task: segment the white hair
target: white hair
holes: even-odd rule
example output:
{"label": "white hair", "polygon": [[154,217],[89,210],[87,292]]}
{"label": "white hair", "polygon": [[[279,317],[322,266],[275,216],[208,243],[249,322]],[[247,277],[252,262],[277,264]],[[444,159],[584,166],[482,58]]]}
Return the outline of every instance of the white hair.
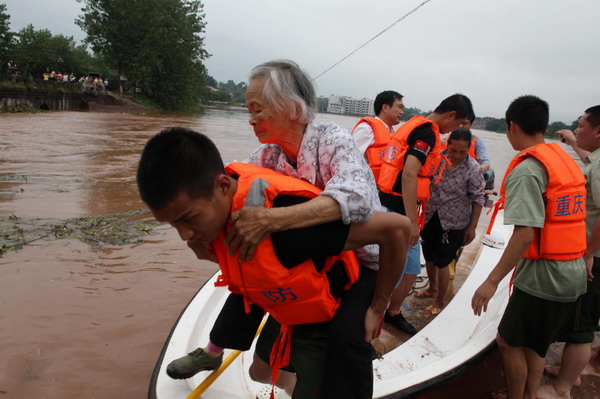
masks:
{"label": "white hair", "polygon": [[289,117],[290,119],[299,123],[308,123],[313,121],[316,115],[317,110],[316,101],[316,91],[314,85],[310,76],[299,67],[295,62],[288,60],[274,60],[259,65],[251,70],[249,78],[250,84],[253,80],[260,79],[264,79],[263,90],[262,94],[265,100],[278,111]]}

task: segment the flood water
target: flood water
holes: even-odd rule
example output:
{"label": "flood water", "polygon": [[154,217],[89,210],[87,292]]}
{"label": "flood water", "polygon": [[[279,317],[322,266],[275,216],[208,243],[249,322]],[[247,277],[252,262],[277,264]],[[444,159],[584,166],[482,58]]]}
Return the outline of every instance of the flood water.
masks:
{"label": "flood water", "polygon": [[[158,226],[156,235],[148,235],[139,243],[98,248],[76,239],[37,239],[17,251],[9,251],[0,257],[0,398],[60,399],[65,398],[145,398],[151,374],[168,333],[180,312],[197,290],[218,269],[215,264],[198,261],[170,227]],[[136,115],[112,113],[51,112],[42,114],[0,114],[0,217],[59,219],[96,216],[143,209],[135,184],[135,172],[140,153],[147,139],[165,127],[184,126],[203,132],[214,140],[221,151],[225,162],[244,159],[258,144],[247,122],[247,113],[242,110],[207,109],[202,115],[163,114],[157,115]],[[477,398],[503,386],[497,355],[489,358],[457,383],[433,393],[429,397],[452,397],[467,386],[460,396]],[[503,135],[486,132],[477,132],[486,140],[499,185],[502,174],[514,152]],[[356,122],[356,117],[319,115],[318,120],[333,121],[350,130]]]}

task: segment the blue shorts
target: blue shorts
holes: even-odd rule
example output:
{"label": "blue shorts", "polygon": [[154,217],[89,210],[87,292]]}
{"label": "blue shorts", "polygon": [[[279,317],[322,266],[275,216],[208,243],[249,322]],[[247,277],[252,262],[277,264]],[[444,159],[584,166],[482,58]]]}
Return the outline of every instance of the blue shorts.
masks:
{"label": "blue shorts", "polygon": [[[415,245],[408,248],[407,258],[403,274],[411,274],[418,275],[421,271],[421,259],[420,255],[421,253],[420,248],[420,244],[421,240],[419,239],[418,243]],[[396,213],[392,210],[386,207],[386,211],[392,213]]]}
{"label": "blue shorts", "polygon": [[420,239],[417,244],[411,247],[409,247],[407,255],[407,260],[404,271],[404,274],[413,274],[418,275],[421,271],[421,259],[420,255],[421,251]]}

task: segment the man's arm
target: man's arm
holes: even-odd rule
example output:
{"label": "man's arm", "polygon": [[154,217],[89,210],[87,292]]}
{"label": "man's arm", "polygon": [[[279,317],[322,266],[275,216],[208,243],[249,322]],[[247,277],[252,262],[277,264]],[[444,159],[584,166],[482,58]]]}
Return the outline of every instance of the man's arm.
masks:
{"label": "man's arm", "polygon": [[486,279],[475,292],[472,299],[472,307],[474,314],[478,316],[487,310],[487,305],[494,294],[500,281],[516,266],[527,250],[534,238],[535,228],[526,226],[515,226],[514,231],[507,245],[503,254],[498,263]]}
{"label": "man's arm", "polygon": [[584,164],[586,163],[586,158],[589,154],[589,152],[582,149],[578,147],[574,133],[570,130],[564,129],[556,132],[556,134],[561,137],[561,141],[571,146],[576,153]]}
{"label": "man's arm", "polygon": [[363,122],[354,129],[352,133],[352,137],[355,143],[360,154],[366,158],[367,160],[366,151],[368,148],[374,141],[374,133],[372,128],[369,123]]}
{"label": "man's arm", "polygon": [[483,192],[485,182],[481,171],[477,170],[477,173],[471,174],[467,182],[467,188],[468,196],[471,202],[471,208],[470,223],[465,231],[463,244],[466,245],[470,244],[476,236],[476,230],[478,222],[485,199]]}
{"label": "man's arm", "polygon": [[406,158],[405,165],[402,174],[402,196],[406,215],[410,221],[411,227],[410,246],[416,245],[418,241],[420,233],[418,224],[417,207],[417,178],[418,172],[422,166],[421,161],[415,156],[408,154]]}
{"label": "man's arm", "polygon": [[365,340],[368,342],[377,337],[380,322],[389,304],[392,293],[403,272],[407,254],[410,234],[410,222],[406,217],[396,213],[374,212],[373,216],[368,222],[352,224],[344,249],[347,250],[360,248],[369,244],[379,244],[379,270],[373,299],[365,317]]}
{"label": "man's arm", "polygon": [[479,136],[475,142],[475,152],[477,161],[485,174],[490,168],[490,161],[489,156],[486,145],[482,138]]}
{"label": "man's arm", "polygon": [[591,281],[594,277],[592,273],[593,260],[594,256],[593,254],[600,249],[600,217],[596,221],[596,222],[590,235],[587,240],[587,247],[584,256],[584,260],[586,264],[587,272],[588,276],[588,280]]}

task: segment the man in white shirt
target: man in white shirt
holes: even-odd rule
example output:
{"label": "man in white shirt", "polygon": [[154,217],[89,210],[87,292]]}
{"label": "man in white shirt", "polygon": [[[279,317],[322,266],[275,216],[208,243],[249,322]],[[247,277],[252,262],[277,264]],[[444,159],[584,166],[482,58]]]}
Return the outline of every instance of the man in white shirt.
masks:
{"label": "man in white shirt", "polygon": [[[366,160],[373,171],[377,180],[379,170],[383,156],[391,135],[394,131],[393,126],[399,124],[404,112],[403,96],[397,92],[389,90],[379,93],[374,102],[374,110],[377,117],[367,117],[360,119],[351,133],[360,153],[364,155]],[[387,135],[382,133],[387,131]]]}

